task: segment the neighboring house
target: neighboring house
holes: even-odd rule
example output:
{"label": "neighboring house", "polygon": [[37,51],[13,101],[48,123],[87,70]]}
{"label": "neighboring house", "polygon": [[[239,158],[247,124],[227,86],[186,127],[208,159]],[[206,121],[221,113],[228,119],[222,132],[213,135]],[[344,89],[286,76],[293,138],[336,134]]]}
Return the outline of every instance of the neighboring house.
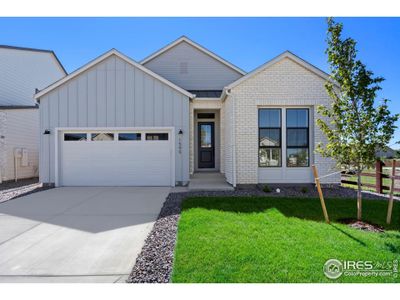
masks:
{"label": "neighboring house", "polygon": [[66,73],[53,51],[7,46],[0,45],[0,181],[15,180],[16,176],[19,178],[29,178],[38,176],[39,156],[39,109],[37,104],[33,97],[36,88],[43,88],[66,75]]}
{"label": "neighboring house", "polygon": [[399,155],[398,150],[393,149],[389,147],[385,147],[387,148],[383,148],[376,151],[376,157],[379,158],[386,159],[390,159],[397,158]]}
{"label": "neighboring house", "polygon": [[[224,173],[227,181],[232,185],[266,183],[313,183],[311,165],[315,163],[321,176],[331,172],[334,162],[314,153],[315,145],[325,138],[315,123],[317,117],[316,106],[331,101],[323,86],[329,75],[289,52],[285,52],[251,72],[247,73],[187,38],[182,37],[138,63],[114,49],[109,51],[66,77],[37,93],[35,97],[40,103],[41,158],[40,177],[42,182],[59,186],[78,185],[107,185],[170,186],[187,184],[194,172],[210,171]],[[336,183],[340,181],[339,175],[323,178],[323,182]]]}

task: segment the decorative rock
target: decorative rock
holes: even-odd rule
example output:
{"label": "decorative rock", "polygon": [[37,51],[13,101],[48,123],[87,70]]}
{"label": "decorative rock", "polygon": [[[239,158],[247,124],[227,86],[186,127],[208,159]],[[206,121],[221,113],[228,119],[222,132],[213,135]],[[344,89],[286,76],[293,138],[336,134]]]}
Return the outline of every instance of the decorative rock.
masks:
{"label": "decorative rock", "polygon": [[20,187],[7,190],[0,191],[0,203],[4,202],[23,196],[33,193],[45,190],[52,188],[53,187],[43,187],[42,184],[38,183],[37,184],[33,184],[26,186],[22,186]]}

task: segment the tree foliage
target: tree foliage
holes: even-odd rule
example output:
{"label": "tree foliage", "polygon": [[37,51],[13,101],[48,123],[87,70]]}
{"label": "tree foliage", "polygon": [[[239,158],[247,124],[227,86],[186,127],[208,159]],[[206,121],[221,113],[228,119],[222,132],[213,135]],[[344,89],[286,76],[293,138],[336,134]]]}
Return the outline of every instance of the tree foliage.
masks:
{"label": "tree foliage", "polygon": [[[398,114],[392,115],[388,109],[388,99],[382,99],[379,103],[375,103],[377,93],[381,88],[380,84],[385,78],[376,76],[357,57],[356,41],[351,38],[342,38],[343,25],[329,18],[328,23],[327,48],[328,61],[330,66],[330,78],[325,85],[327,92],[332,99],[330,106],[319,106],[318,111],[324,118],[318,119],[317,123],[327,138],[327,144],[319,144],[316,150],[324,156],[334,158],[339,167],[354,170],[359,176],[359,197],[361,202],[361,172],[365,169],[373,166],[376,158],[375,156],[376,150],[385,148],[394,134],[395,122],[400,118]],[[358,216],[361,217],[361,208]]]}
{"label": "tree foliage", "polygon": [[391,115],[388,106],[388,100],[384,99],[376,106],[375,102],[377,91],[381,89],[380,84],[384,79],[380,77],[375,77],[372,71],[366,69],[366,65],[357,59],[356,41],[351,38],[342,39],[341,35],[343,26],[339,23],[335,23],[333,19],[328,18],[328,47],[327,51],[331,74],[331,80],[325,84],[326,90],[333,101],[330,107],[321,105],[317,108],[320,114],[329,118],[328,122],[318,118],[317,123],[327,137],[328,141],[326,145],[320,144],[317,150],[323,155],[334,158],[339,166],[357,170],[362,170],[368,167],[372,167],[375,161],[375,151],[386,146],[392,137],[396,128],[395,123],[400,115]]}

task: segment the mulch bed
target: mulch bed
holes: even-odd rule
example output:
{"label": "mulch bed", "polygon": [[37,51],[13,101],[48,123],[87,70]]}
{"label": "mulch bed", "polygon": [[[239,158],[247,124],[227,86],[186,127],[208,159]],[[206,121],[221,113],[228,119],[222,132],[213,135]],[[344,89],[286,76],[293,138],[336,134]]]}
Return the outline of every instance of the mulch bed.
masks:
{"label": "mulch bed", "polygon": [[355,219],[341,219],[340,222],[346,224],[350,227],[358,229],[365,231],[375,232],[378,233],[383,233],[384,231],[383,227],[378,225],[362,221],[359,221]]}
{"label": "mulch bed", "polygon": [[[195,196],[228,196],[232,197],[249,196],[271,196],[292,197],[290,196],[318,197],[315,187],[311,186],[305,194],[301,187],[293,187],[289,186],[285,187],[280,186],[280,193],[276,192],[277,187],[273,186],[274,190],[269,193],[265,193],[260,189],[211,192],[213,191],[194,192],[170,193],[167,198],[156,221],[152,230],[146,240],[141,252],[138,256],[132,271],[127,281],[129,283],[166,283],[170,282],[172,272],[174,255],[178,225],[181,209],[181,205],[185,198]],[[333,187],[324,187],[324,195],[327,197],[344,197],[355,198],[357,194],[355,190],[347,188]],[[379,196],[366,194],[362,196],[371,199],[379,199]]]}
{"label": "mulch bed", "polygon": [[34,178],[20,179],[16,182],[14,181],[16,180],[11,180],[3,181],[0,185],[0,193],[3,191],[12,189],[19,188],[30,185],[35,184],[39,184],[39,178],[35,177]]}
{"label": "mulch bed", "polygon": [[[264,196],[283,197],[304,197],[308,198],[310,197],[317,198],[319,197],[317,189],[315,188],[315,184],[290,185],[274,184],[268,184],[269,192],[264,194]],[[331,184],[333,185],[323,185],[322,187],[323,193],[325,198],[353,198],[357,197],[357,190],[351,188],[347,188],[337,185]],[[363,199],[385,199],[385,196],[381,196],[371,193],[363,193]],[[257,189],[262,190],[265,185],[259,184]]]}

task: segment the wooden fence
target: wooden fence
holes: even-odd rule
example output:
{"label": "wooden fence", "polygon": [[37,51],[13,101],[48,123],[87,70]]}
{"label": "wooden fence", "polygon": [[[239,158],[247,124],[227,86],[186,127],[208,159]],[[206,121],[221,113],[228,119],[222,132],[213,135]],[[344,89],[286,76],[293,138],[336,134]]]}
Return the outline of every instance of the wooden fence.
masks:
{"label": "wooden fence", "polygon": [[[378,193],[382,194],[384,190],[390,190],[390,186],[384,185],[383,182],[383,178],[391,178],[391,176],[383,173],[383,167],[389,167],[393,168],[400,167],[400,161],[394,161],[394,166],[393,165],[393,161],[389,160],[384,161],[378,160],[375,166],[375,173],[361,173],[362,177],[371,177],[375,178],[375,184],[367,183],[362,183],[362,186],[372,188]],[[349,177],[353,177],[355,174],[349,174],[344,171],[342,173],[341,183],[346,184],[353,185],[357,185],[357,181],[349,180]],[[400,188],[395,185],[394,192],[400,192]],[[400,180],[400,176],[395,174],[394,179],[396,180]]]}

